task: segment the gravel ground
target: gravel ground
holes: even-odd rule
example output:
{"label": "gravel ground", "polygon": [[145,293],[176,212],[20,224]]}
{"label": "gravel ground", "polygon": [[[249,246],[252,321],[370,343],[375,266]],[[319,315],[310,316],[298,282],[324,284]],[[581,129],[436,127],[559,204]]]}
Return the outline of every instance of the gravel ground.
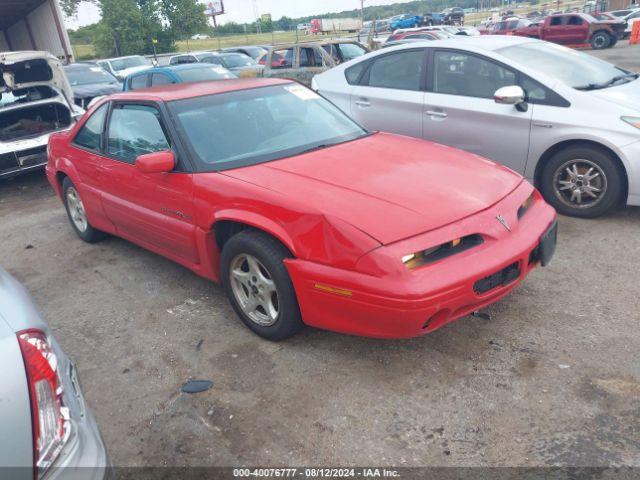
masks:
{"label": "gravel ground", "polygon": [[[0,263],[30,289],[63,347],[77,362],[85,394],[95,414],[116,466],[270,465],[521,466],[567,465],[571,466],[640,465],[640,352],[638,274],[640,263],[640,208],[624,208],[610,217],[589,221],[561,218],[558,250],[551,266],[536,271],[509,296],[487,310],[493,319],[464,318],[426,337],[400,342],[351,337],[312,329],[278,345],[261,340],[240,324],[219,288],[179,266],[120,239],[110,238],[97,245],[86,245],[74,236],[62,207],[41,173],[0,182]],[[190,378],[213,380],[213,389],[196,395],[180,394],[180,386]]]}

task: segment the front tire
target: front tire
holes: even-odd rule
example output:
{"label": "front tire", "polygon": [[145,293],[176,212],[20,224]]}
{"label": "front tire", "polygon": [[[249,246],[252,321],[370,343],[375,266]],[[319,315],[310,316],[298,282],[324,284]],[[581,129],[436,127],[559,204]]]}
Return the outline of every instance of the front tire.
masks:
{"label": "front tire", "polygon": [[261,232],[253,230],[243,230],[228,240],[224,246],[221,257],[221,275],[223,286],[233,308],[245,325],[258,335],[268,340],[277,341],[291,337],[300,331],[304,326],[294,288],[284,263],[285,259],[291,257],[290,253],[275,239]]}
{"label": "front tire", "polygon": [[592,37],[590,43],[592,48],[596,50],[608,48],[611,43],[611,39],[608,33],[601,31],[595,33]]}
{"label": "front tire", "polygon": [[83,202],[73,182],[67,177],[65,177],[62,184],[62,188],[64,204],[71,224],[77,235],[84,241],[88,243],[95,243],[106,237],[105,233],[92,227],[88,220]]}
{"label": "front tire", "polygon": [[545,199],[560,213],[565,215],[583,218],[594,218],[608,213],[620,203],[624,184],[624,180],[616,161],[611,155],[603,150],[588,146],[577,146],[564,149],[554,154],[544,166],[540,180],[540,189]]}

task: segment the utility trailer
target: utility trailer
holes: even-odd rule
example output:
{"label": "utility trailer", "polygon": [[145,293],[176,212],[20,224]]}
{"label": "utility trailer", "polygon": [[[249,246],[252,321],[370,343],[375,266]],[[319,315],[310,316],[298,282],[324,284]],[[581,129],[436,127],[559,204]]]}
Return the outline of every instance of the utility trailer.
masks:
{"label": "utility trailer", "polygon": [[62,13],[58,0],[0,0],[0,52],[23,51],[47,51],[65,63],[70,63],[74,60],[69,38],[64,25]]}

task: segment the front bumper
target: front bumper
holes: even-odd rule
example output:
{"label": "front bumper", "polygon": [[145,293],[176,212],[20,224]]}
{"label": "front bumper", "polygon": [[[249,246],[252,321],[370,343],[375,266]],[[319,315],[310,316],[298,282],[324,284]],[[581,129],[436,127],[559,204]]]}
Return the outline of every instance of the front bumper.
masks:
{"label": "front bumper", "polygon": [[[361,259],[359,265],[380,263],[383,256],[392,256],[400,267],[395,271],[376,275],[341,269],[297,259],[286,261],[297,295],[303,319],[308,325],[343,333],[382,338],[402,338],[418,336],[435,330],[455,320],[495,302],[513,290],[540,262],[540,240],[555,224],[555,211],[537,195],[537,200],[518,222],[517,210],[531,192],[531,187],[525,182],[507,198],[485,211],[435,231],[375,250]],[[409,270],[399,261],[404,254],[470,234],[481,234],[485,240],[482,245],[415,270]],[[478,288],[478,283],[515,266],[518,271],[516,276],[511,269],[507,277],[484,291]],[[508,231],[495,218],[503,215],[512,230]],[[548,253],[551,244],[555,247],[555,234],[544,249]]]}

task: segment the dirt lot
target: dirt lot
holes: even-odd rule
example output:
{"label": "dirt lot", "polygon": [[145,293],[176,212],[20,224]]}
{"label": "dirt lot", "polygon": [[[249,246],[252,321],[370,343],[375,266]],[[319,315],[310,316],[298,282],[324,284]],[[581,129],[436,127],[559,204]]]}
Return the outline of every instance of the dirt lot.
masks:
{"label": "dirt lot", "polygon": [[[464,318],[426,337],[405,341],[385,341],[351,337],[310,329],[291,340],[277,344],[262,341],[239,323],[219,287],[170,262],[115,237],[93,246],[76,239],[61,205],[40,173],[0,182],[0,263],[30,289],[63,346],[78,364],[83,387],[116,465],[348,465],[443,466],[640,465],[640,352],[638,274],[640,263],[640,208],[627,208],[607,218],[589,221],[561,217],[558,253],[549,268],[535,271],[514,293],[488,310],[493,319]],[[193,396],[178,393],[183,382],[191,378],[213,380],[214,388]]]}

